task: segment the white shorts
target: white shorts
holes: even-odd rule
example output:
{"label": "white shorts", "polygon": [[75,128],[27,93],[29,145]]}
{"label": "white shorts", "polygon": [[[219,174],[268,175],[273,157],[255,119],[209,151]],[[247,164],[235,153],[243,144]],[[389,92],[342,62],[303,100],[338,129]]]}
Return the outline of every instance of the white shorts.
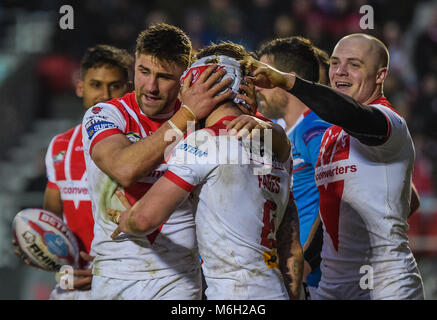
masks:
{"label": "white shorts", "polygon": [[49,299],[52,300],[91,300],[91,290],[85,290],[87,291],[80,290],[66,291],[60,288],[59,284],[57,284],[55,288],[51,293]]}
{"label": "white shorts", "polygon": [[361,289],[359,282],[360,281],[336,284],[320,281],[314,297],[311,298],[314,300],[424,300],[424,292],[422,280],[419,273],[413,273],[415,272],[396,275],[389,275],[382,277],[374,277],[374,289]]}
{"label": "white shorts", "polygon": [[91,297],[95,300],[200,300],[202,296],[202,286],[200,269],[187,273],[157,279],[147,280],[123,280],[94,275],[92,282]]}

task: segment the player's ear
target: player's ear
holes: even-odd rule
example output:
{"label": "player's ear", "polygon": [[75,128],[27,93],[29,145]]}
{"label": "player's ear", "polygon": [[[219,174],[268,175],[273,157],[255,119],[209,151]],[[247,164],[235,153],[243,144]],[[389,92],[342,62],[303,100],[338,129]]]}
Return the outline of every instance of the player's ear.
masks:
{"label": "player's ear", "polygon": [[83,92],[84,82],[81,80],[77,80],[76,85],[76,90],[75,88],[76,95],[80,98],[84,97],[83,96]]}
{"label": "player's ear", "polygon": [[376,84],[382,84],[386,78],[388,74],[388,68],[386,67],[382,67],[377,71],[376,78]]}

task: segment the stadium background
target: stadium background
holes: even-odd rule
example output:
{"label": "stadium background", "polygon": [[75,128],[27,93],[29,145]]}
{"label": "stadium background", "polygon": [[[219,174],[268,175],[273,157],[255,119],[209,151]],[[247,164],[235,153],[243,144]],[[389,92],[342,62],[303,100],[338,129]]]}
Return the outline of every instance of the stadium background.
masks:
{"label": "stadium background", "polygon": [[[15,256],[11,243],[11,223],[15,213],[24,208],[42,206],[45,177],[44,157],[47,146],[52,137],[79,122],[81,118],[81,105],[73,90],[74,81],[78,75],[79,60],[85,49],[98,43],[105,43],[125,48],[133,52],[137,34],[152,23],[165,22],[180,26],[190,37],[196,49],[213,41],[230,40],[242,44],[250,50],[256,50],[262,42],[277,37],[300,35],[310,38],[317,46],[331,53],[334,45],[342,36],[354,32],[366,32],[377,36],[387,44],[391,55],[389,76],[384,87],[385,95],[407,120],[416,146],[416,162],[413,178],[421,197],[421,209],[410,218],[410,244],[418,261],[423,276],[427,299],[437,299],[437,200],[436,196],[437,176],[437,97],[437,1],[347,0],[204,0],[180,1],[168,0],[144,1],[122,0],[56,1],[1,0],[0,9],[0,150],[0,299],[46,299],[55,283],[54,274],[34,269],[25,265]],[[360,30],[360,8],[368,4],[374,9],[374,30]],[[66,3],[74,9],[74,30],[61,30],[59,23],[62,15],[59,10]]]}

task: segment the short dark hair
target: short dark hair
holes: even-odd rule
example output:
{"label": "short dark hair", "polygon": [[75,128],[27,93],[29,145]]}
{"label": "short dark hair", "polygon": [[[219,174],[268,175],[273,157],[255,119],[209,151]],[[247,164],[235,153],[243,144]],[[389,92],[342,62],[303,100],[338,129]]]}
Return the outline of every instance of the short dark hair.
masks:
{"label": "short dark hair", "polygon": [[103,66],[111,66],[120,68],[127,82],[130,78],[130,75],[132,70],[133,60],[133,56],[123,49],[118,48],[108,45],[99,44],[94,47],[91,47],[87,49],[81,61],[81,66],[80,70],[82,79],[88,70],[88,69],[93,68],[99,68]]}
{"label": "short dark hair", "polygon": [[[325,78],[328,79],[329,79],[330,58],[329,54],[325,51],[315,46],[314,45],[314,50],[316,54],[316,56],[318,60],[319,66],[323,67],[323,70],[325,74]],[[319,73],[319,81],[321,77],[320,78],[321,75]],[[319,71],[320,73],[320,68]]]}
{"label": "short dark hair", "polygon": [[247,74],[245,61],[250,55],[242,45],[234,43],[230,41],[223,41],[218,44],[213,43],[206,47],[201,49],[196,55],[196,59],[200,59],[207,56],[216,55],[222,55],[230,57],[235,59],[241,63],[243,60],[241,67],[243,75]]}
{"label": "short dark hair", "polygon": [[329,69],[330,59],[329,54],[325,51],[319,48],[314,46],[314,50],[318,59],[319,63],[325,67]]}
{"label": "short dark hair", "polygon": [[140,33],[137,39],[136,52],[137,55],[143,54],[150,55],[161,60],[172,61],[184,66],[185,68],[190,65],[192,53],[192,45],[190,39],[182,30],[177,27],[163,23],[153,25]]}
{"label": "short dark hair", "polygon": [[317,82],[319,78],[319,69],[318,60],[314,50],[314,46],[310,40],[299,36],[293,36],[295,37],[282,38],[276,39],[262,45],[257,54],[260,58],[265,55],[271,55],[273,59],[274,67],[284,72],[294,72],[304,79]]}

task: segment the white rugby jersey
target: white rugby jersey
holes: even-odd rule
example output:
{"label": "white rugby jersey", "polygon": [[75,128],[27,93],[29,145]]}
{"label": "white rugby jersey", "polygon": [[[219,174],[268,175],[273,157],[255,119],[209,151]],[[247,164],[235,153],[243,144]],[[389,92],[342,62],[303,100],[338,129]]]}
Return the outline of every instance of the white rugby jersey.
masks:
{"label": "white rugby jersey", "polygon": [[[90,154],[93,147],[97,142],[113,134],[124,134],[133,143],[150,135],[160,127],[172,115],[165,115],[158,118],[150,118],[141,111],[135,100],[135,93],[131,92],[118,99],[114,99],[106,103],[100,103],[88,110],[83,118],[83,140],[89,188],[92,201],[95,224],[92,247],[96,255],[94,262],[93,274],[119,279],[130,280],[142,280],[158,278],[181,273],[200,268],[195,232],[195,226],[191,206],[189,201],[184,202],[164,224],[151,234],[143,237],[129,236],[123,233],[113,240],[110,236],[117,227],[110,219],[106,212],[107,208],[121,210],[125,209],[115,194],[118,183],[100,170],[91,159]],[[164,162],[150,174],[133,185],[124,189],[124,194],[132,206],[168,168]]]}
{"label": "white rugby jersey", "polygon": [[370,104],[383,112],[389,125],[387,140],[380,146],[366,146],[336,125],[327,129],[323,137],[319,156],[315,171],[315,179],[320,195],[320,211],[324,226],[324,239],[321,264],[322,280],[328,283],[339,283],[359,281],[363,275],[359,268],[367,265],[373,268],[375,280],[379,277],[394,274],[412,272],[417,265],[409,247],[406,231],[408,227],[407,220],[410,211],[411,179],[415,154],[413,143],[405,120],[394,111],[384,96]]}
{"label": "white rugby jersey", "polygon": [[[176,146],[172,155],[168,162],[169,168],[164,176],[179,186],[192,193],[196,209],[195,214],[196,230],[200,254],[203,261],[202,265],[207,285],[206,296],[210,299],[289,299],[277,262],[276,245],[276,231],[282,220],[290,195],[291,156],[285,165],[276,161],[265,162],[264,157],[251,152],[246,143],[239,141],[233,136],[226,135],[224,120],[231,120],[236,117],[229,116],[222,119],[213,126],[190,134]],[[256,175],[254,170],[264,167],[270,172],[263,175]]]}

